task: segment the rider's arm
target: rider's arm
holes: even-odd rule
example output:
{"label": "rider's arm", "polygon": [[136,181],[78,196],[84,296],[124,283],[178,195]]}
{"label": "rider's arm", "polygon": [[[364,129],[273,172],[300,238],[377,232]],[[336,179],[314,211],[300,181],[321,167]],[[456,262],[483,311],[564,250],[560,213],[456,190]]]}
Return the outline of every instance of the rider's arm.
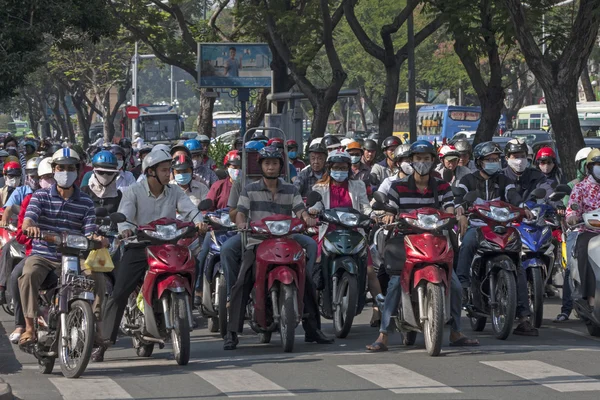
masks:
{"label": "rider's arm", "polygon": [[231,220],[236,221],[236,216],[238,211],[237,208],[239,200],[239,197],[241,189],[241,182],[237,181],[233,183],[228,200],[227,205],[230,209],[229,214]]}
{"label": "rider's arm", "polygon": [[[124,190],[118,209],[118,212],[124,215],[127,221],[136,222],[137,208],[136,202],[136,198],[135,194],[133,190]],[[127,222],[123,222],[118,224],[118,230],[120,234],[127,230],[134,232],[135,226]]]}
{"label": "rider's arm", "polygon": [[[583,198],[584,192],[582,189],[582,184],[581,182],[574,186],[574,187],[569,198],[568,205],[567,209],[565,214],[567,218],[572,220],[577,219],[578,221],[581,217],[583,208]],[[575,203],[577,206],[575,211],[572,207]]]}
{"label": "rider's arm", "polygon": [[359,188],[357,194],[358,198],[358,202],[360,206],[360,210],[364,215],[370,216],[373,210],[372,210],[367,194],[367,189],[365,183],[362,181],[358,180],[359,184],[356,186]]}

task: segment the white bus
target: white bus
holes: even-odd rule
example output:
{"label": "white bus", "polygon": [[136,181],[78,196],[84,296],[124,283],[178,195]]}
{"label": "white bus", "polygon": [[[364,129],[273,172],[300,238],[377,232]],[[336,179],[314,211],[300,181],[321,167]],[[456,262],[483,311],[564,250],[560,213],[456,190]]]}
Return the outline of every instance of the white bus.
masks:
{"label": "white bus", "polygon": [[213,137],[216,138],[222,135],[227,132],[241,129],[241,115],[232,111],[218,111],[213,113]]}
{"label": "white bus", "polygon": [[[521,108],[518,113],[516,123],[513,129],[541,129],[548,130],[551,124],[545,103],[539,105],[532,105]],[[577,106],[580,121],[600,121],[600,102],[579,102]]]}

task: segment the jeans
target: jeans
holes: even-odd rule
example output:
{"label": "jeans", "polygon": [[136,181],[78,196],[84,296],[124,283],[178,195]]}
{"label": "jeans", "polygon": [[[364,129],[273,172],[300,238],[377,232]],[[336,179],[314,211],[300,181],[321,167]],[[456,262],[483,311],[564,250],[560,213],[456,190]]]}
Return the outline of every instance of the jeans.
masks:
{"label": "jeans", "polygon": [[16,265],[12,272],[8,283],[9,285],[9,290],[11,294],[11,298],[13,299],[14,308],[15,328],[19,327],[24,328],[25,326],[25,322],[21,302],[18,281],[19,278],[22,274],[25,263],[25,258]]}
{"label": "jeans", "polygon": [[197,262],[199,263],[199,267],[197,273],[197,277],[195,289],[201,292],[203,284],[203,280],[202,276],[204,272],[204,268],[205,264],[210,248],[210,244],[212,240],[212,235],[209,233],[207,233],[204,238],[201,250],[197,257]]}
{"label": "jeans", "polygon": [[566,268],[563,281],[563,285],[562,302],[561,313],[566,314],[568,317],[572,311],[573,307],[572,292],[572,284],[570,276],[571,274],[571,269],[577,268],[576,259],[572,256],[574,253],[574,249],[577,238],[579,232],[575,231],[568,234],[566,240],[567,262]]}
{"label": "jeans", "polygon": [[[241,249],[241,235],[237,235],[228,239],[221,248],[221,261],[226,279],[227,283],[227,289],[228,297],[231,297],[231,290],[237,279],[240,271],[242,254]],[[317,253],[317,244],[311,237],[301,234],[294,234],[289,236],[303,247],[306,252],[306,276],[312,277]]]}
{"label": "jeans", "polygon": [[[471,279],[471,264],[476,254],[478,246],[477,228],[471,226],[464,236],[460,247],[456,272],[462,287],[467,289],[470,285]],[[526,317],[530,315],[529,300],[527,286],[527,279],[525,271],[520,264],[516,266],[517,288],[517,317]]]}
{"label": "jeans", "polygon": [[[390,277],[383,309],[381,312],[381,322],[380,333],[388,334],[394,330],[390,328],[391,317],[398,308],[401,298],[400,275],[395,275]],[[451,278],[450,297],[451,329],[455,332],[461,332],[462,290],[461,284],[455,271],[453,269]]]}

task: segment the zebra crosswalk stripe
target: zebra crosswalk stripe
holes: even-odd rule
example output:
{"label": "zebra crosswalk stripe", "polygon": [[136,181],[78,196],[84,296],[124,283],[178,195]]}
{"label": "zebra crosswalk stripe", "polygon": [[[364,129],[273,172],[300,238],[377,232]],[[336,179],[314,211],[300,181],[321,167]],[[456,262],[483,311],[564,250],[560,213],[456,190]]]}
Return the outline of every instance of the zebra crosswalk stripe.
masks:
{"label": "zebra crosswalk stripe", "polygon": [[482,361],[481,363],[544,386],[556,391],[561,392],[600,391],[600,381],[560,367],[555,366],[536,360],[515,360],[513,361]]}
{"label": "zebra crosswalk stripe", "polygon": [[441,394],[460,393],[460,391],[434,380],[410,370],[394,364],[359,364],[357,365],[339,365],[337,366],[378,386],[389,390],[397,394]]}
{"label": "zebra crosswalk stripe", "polygon": [[217,369],[206,371],[195,371],[195,374],[218,389],[229,397],[264,397],[295,396],[289,391],[250,369],[244,368],[225,368],[223,369]]}
{"label": "zebra crosswalk stripe", "polygon": [[134,399],[119,384],[112,379],[103,377],[99,377],[89,378],[84,376],[78,379],[56,378],[49,378],[49,380],[58,390],[64,400],[79,400],[83,399],[90,400],[106,400],[117,399],[121,400],[130,399]]}

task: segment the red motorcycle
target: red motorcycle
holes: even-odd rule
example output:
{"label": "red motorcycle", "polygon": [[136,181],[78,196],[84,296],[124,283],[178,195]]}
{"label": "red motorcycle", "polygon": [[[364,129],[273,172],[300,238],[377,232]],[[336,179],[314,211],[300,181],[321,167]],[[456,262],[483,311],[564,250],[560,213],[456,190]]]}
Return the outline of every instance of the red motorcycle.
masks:
{"label": "red motorcycle", "polygon": [[[25,256],[24,246],[12,240],[16,237],[16,220],[12,219],[7,226],[0,227],[0,255],[2,250],[10,251],[11,255],[12,264],[9,269],[9,273]],[[11,316],[14,316],[14,303],[11,293],[7,293],[7,303],[1,306],[4,311]],[[10,241],[11,245],[7,247],[4,246]],[[2,210],[0,210],[0,219],[2,215]]]}
{"label": "red motorcycle", "polygon": [[288,235],[304,232],[305,226],[302,220],[284,215],[273,215],[256,222],[251,222],[250,229],[252,233],[266,238],[256,248],[256,253],[254,273],[254,285],[250,305],[248,309],[252,329],[257,332],[262,343],[270,343],[272,332],[279,330],[283,348],[285,352],[292,352],[294,345],[295,329],[300,322],[303,314],[303,298],[305,286],[305,269],[306,263],[304,249]]}
{"label": "red motorcycle", "polygon": [[[141,285],[131,295],[121,323],[121,329],[123,333],[133,338],[133,344],[138,356],[150,357],[156,343],[163,349],[165,340],[172,339],[175,359],[179,365],[187,365],[190,355],[190,332],[193,328],[192,308],[193,290],[196,274],[196,263],[195,256],[201,245],[195,225],[190,222],[184,222],[174,219],[161,218],[137,229],[137,237],[139,243],[133,243],[129,246],[142,246],[146,248],[149,268]],[[141,298],[137,297],[141,291]]]}
{"label": "red motorcycle", "polygon": [[[397,326],[405,334],[404,345],[414,345],[418,331],[424,334],[426,349],[431,356],[438,356],[441,351],[444,326],[450,315],[450,286],[454,252],[447,233],[456,222],[453,214],[446,213],[433,208],[426,207],[398,215],[399,222],[393,224],[397,233],[404,234],[406,261],[400,277],[401,293],[400,307],[397,318]],[[385,209],[388,197],[377,191],[374,196],[376,203],[373,209]]]}

